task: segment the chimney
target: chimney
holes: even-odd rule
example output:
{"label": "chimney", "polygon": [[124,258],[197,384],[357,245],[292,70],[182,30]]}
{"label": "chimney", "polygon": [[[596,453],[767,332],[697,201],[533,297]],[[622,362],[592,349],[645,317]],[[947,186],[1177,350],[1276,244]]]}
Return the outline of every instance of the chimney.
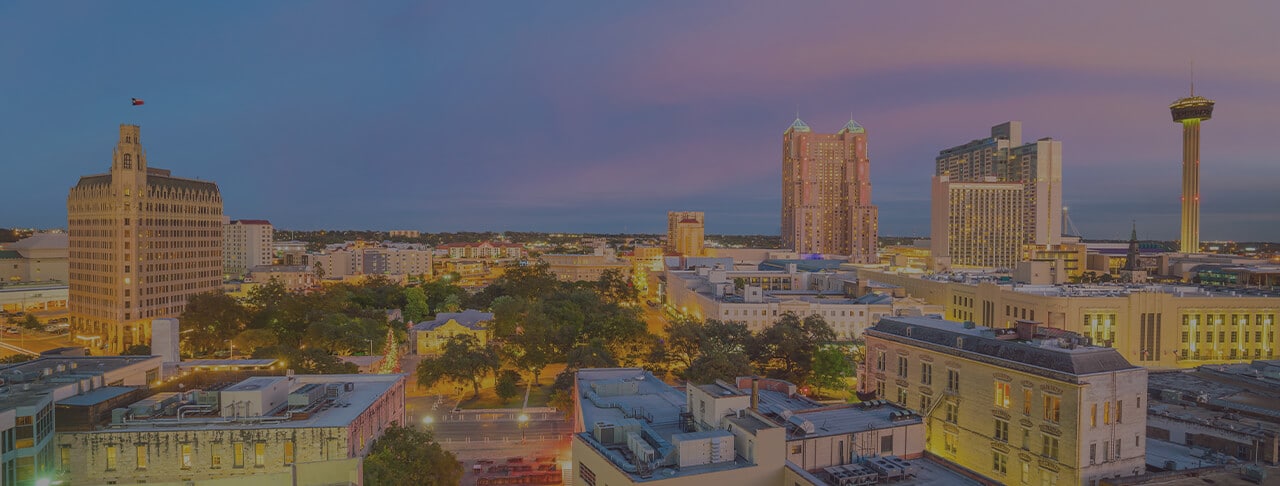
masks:
{"label": "chimney", "polygon": [[753,411],[759,412],[759,377],[753,377],[751,381],[751,393],[750,406]]}

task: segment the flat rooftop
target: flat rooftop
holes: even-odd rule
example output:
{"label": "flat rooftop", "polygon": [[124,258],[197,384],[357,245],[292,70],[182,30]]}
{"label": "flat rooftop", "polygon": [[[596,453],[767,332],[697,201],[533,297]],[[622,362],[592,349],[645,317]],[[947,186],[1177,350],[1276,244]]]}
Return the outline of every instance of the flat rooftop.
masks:
{"label": "flat rooftop", "polygon": [[108,386],[66,398],[57,402],[58,405],[79,406],[91,406],[126,394],[137,390],[137,388],[131,387]]}
{"label": "flat rooftop", "polygon": [[277,359],[194,359],[192,360],[185,360],[178,363],[178,367],[189,368],[222,367],[270,367],[276,363]]}
{"label": "flat rooftop", "polygon": [[58,356],[37,358],[23,363],[0,366],[0,377],[8,387],[8,392],[0,396],[0,410],[5,410],[35,405],[45,399],[53,390],[131,366],[152,361],[158,370],[161,363],[159,357],[145,356],[62,357]]}

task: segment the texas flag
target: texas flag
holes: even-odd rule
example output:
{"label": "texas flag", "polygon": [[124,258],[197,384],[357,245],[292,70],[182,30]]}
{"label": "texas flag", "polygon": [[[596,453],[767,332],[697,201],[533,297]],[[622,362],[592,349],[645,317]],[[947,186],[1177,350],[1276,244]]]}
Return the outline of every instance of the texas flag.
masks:
{"label": "texas flag", "polygon": [[131,98],[131,104],[134,106],[144,105],[144,100],[136,98]]}

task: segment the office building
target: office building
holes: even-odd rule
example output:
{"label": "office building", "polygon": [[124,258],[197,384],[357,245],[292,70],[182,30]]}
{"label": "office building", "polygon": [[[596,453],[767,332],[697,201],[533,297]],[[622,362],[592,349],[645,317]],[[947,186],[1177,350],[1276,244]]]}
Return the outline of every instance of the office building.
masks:
{"label": "office building", "polygon": [[865,129],[852,119],[835,134],[814,134],[809,126],[797,118],[783,134],[782,221],[781,233],[784,245],[799,253],[849,256],[852,263],[873,263],[877,262],[878,210],[871,202],[870,162],[867,153],[867,135]]}
{"label": "office building", "polygon": [[402,237],[404,238],[415,239],[421,237],[421,232],[417,230],[391,230],[388,235],[392,238]]}
{"label": "office building", "polygon": [[593,254],[545,254],[540,257],[541,261],[548,265],[548,270],[558,278],[565,281],[597,281],[605,272],[614,271],[629,277],[632,265],[626,261],[618,259],[615,252],[612,248],[597,248]]}
{"label": "office building", "polygon": [[858,281],[882,287],[895,287],[930,304],[945,306],[945,318],[996,328],[1010,328],[1020,319],[1039,321],[1050,327],[1074,332],[1089,338],[1096,345],[1113,347],[1130,362],[1147,367],[1195,367],[1203,364],[1248,362],[1257,359],[1275,359],[1278,344],[1276,333],[1277,317],[1280,313],[1280,293],[1258,289],[1244,291],[1176,284],[1141,284],[1017,285],[994,276],[955,274],[922,276],[859,268],[857,274]]}
{"label": "office building", "polygon": [[98,353],[116,354],[132,346],[150,343],[150,319],[180,316],[190,295],[219,290],[222,279],[222,202],[218,187],[213,182],[174,177],[169,170],[150,167],[140,141],[140,128],[135,125],[121,125],[109,173],[81,177],[67,198],[69,238],[69,304],[72,332]]}
{"label": "office building", "polygon": [[[64,421],[60,409],[63,401],[75,398],[78,394],[93,395],[116,389],[131,391],[136,387],[144,387],[161,379],[161,357],[122,356],[117,357],[45,357],[18,364],[0,366],[0,376],[4,381],[4,393],[0,395],[0,474],[0,484],[24,486],[47,484],[63,476],[73,463],[81,458],[58,446],[55,435],[58,423]],[[95,477],[91,484],[100,484]]]}
{"label": "office building", "polygon": [[1025,218],[1024,211],[1024,185],[1016,182],[997,182],[995,177],[987,177],[977,182],[953,182],[948,175],[933,176],[931,210],[931,253],[934,271],[946,271],[953,267],[973,267],[1013,269],[1022,256]]}
{"label": "office building", "polygon": [[253,267],[273,265],[274,229],[268,220],[227,220],[222,227],[223,272],[227,278],[240,278]]}
{"label": "office building", "polygon": [[182,483],[233,478],[246,485],[295,484],[360,484],[360,458],[368,454],[373,442],[392,424],[405,424],[405,375],[399,374],[255,376],[219,389],[162,392],[117,404],[116,397],[131,390],[127,388],[112,388],[59,401],[59,418],[80,427],[59,427],[55,448],[65,461],[62,465],[71,484],[130,483]]}
{"label": "office building", "polygon": [[1046,137],[1023,145],[1021,122],[1011,121],[992,127],[990,137],[973,141],[941,151],[935,160],[935,176],[948,176],[951,182],[982,182],[993,176],[997,182],[1022,183],[1024,190],[1023,243],[1039,245],[1056,245],[1061,243],[1062,229],[1062,189],[1061,142]]}
{"label": "office building", "polygon": [[684,256],[702,256],[704,249],[705,216],[703,212],[697,211],[670,211],[668,214],[667,251]]}
{"label": "office building", "polygon": [[661,486],[724,484],[754,486],[833,486],[850,484],[850,477],[891,479],[902,485],[944,484],[960,485],[977,484],[924,457],[924,425],[919,415],[889,403],[822,405],[799,394],[794,384],[779,380],[740,377],[732,382],[718,380],[709,384],[689,384],[682,393],[640,368],[580,369],[574,378],[574,431],[572,442],[572,484],[623,486],[637,484]]}
{"label": "office building", "polygon": [[1200,253],[1199,235],[1200,219],[1199,169],[1200,163],[1200,125],[1211,118],[1215,102],[1206,98],[1194,95],[1194,86],[1192,86],[1191,96],[1177,100],[1169,107],[1174,122],[1180,123],[1183,129],[1182,162],[1181,220],[1180,251],[1184,253]]}
{"label": "office building", "polygon": [[926,419],[927,452],[991,480],[1006,484],[1095,484],[1099,479],[1138,475],[1145,470],[1147,370],[1129,363],[1114,349],[1086,345],[1088,339],[1056,329],[1040,329],[1035,322],[1019,321],[1014,329],[996,329],[965,323],[917,317],[886,317],[865,332],[867,358],[860,371],[859,385],[864,393],[872,393],[914,410]]}

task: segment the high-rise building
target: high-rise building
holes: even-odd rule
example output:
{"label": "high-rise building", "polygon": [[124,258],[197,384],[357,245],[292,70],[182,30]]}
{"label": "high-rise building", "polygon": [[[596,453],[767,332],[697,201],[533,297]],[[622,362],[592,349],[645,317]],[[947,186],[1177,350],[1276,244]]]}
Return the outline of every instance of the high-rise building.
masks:
{"label": "high-rise building", "polygon": [[784,245],[800,253],[849,255],[851,263],[873,263],[877,261],[878,210],[871,202],[871,189],[867,151],[867,136],[864,128],[852,119],[835,134],[814,134],[809,126],[797,118],[783,134],[782,237]]}
{"label": "high-rise building", "polygon": [[1023,145],[1021,123],[1015,120],[991,127],[991,136],[941,151],[935,160],[937,176],[947,175],[952,182],[980,182],[991,176],[1000,182],[1017,182],[1024,186],[1023,243],[1039,245],[1057,245],[1061,243],[1062,227],[1062,192],[1061,141],[1045,138]]}
{"label": "high-rise building", "polygon": [[933,177],[931,209],[931,256],[934,270],[946,270],[954,266],[997,268],[1013,269],[1021,257],[1024,232],[1024,185],[1016,182],[996,182],[996,177],[987,177],[983,182],[955,182],[945,175]]}
{"label": "high-rise building", "polygon": [[935,457],[957,464],[990,480],[982,483],[1062,485],[1095,484],[1099,479],[1136,475],[1145,471],[1147,369],[1130,364],[1116,349],[1090,346],[1087,339],[1059,329],[1045,329],[1030,321],[1018,321],[1016,329],[996,329],[934,318],[889,316],[864,332],[867,357],[858,381],[861,389],[917,411],[926,420],[925,449]]}
{"label": "high-rise building", "polygon": [[109,173],[83,176],[70,191],[67,202],[69,237],[69,307],[73,332],[97,352],[116,354],[131,346],[150,343],[150,319],[180,316],[190,295],[220,289],[222,262],[222,200],[216,183],[172,176],[169,170],[148,167],[146,155],[140,143],[140,127],[122,124]]}
{"label": "high-rise building", "polygon": [[273,258],[273,227],[268,220],[228,220],[223,225],[223,237],[222,241],[223,257],[223,272],[230,277],[240,277],[254,267],[271,265]]}
{"label": "high-rise building", "polygon": [[684,256],[701,256],[704,246],[704,231],[705,217],[703,212],[697,211],[668,211],[667,251],[677,253]]}
{"label": "high-rise building", "polygon": [[1173,121],[1183,125],[1183,142],[1180,251],[1186,253],[1199,253],[1199,238],[1200,206],[1199,183],[1200,123],[1210,119],[1216,102],[1196,95],[1192,86],[1191,96],[1180,99],[1170,105]]}

